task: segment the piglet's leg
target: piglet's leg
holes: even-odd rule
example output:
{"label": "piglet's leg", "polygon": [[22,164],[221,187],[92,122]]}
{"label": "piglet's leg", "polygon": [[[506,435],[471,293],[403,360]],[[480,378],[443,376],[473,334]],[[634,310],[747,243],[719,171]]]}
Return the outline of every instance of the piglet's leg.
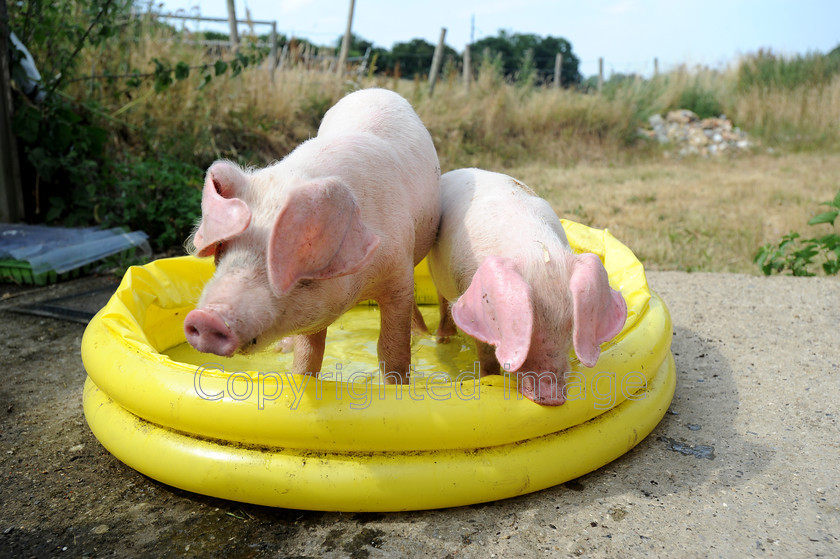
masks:
{"label": "piglet's leg", "polygon": [[497,360],[495,353],[495,347],[489,344],[476,340],[476,351],[478,356],[480,367],[480,376],[482,377],[488,375],[500,373],[500,365]]}
{"label": "piglet's leg", "polygon": [[325,328],[319,332],[309,335],[298,335],[294,336],[294,347],[293,372],[297,374],[310,374],[317,375],[320,371],[324,355],[327,329]]}
{"label": "piglet's leg", "polygon": [[409,276],[399,287],[376,299],[381,311],[380,328],[380,334],[377,348],[380,367],[384,364],[385,384],[408,383],[411,354],[411,329],[413,310],[415,306],[413,292],[413,277]]}
{"label": "piglet's leg", "polygon": [[439,294],[438,296],[439,304],[440,321],[436,333],[437,343],[448,343],[450,337],[454,336],[457,332],[456,325],[452,316],[449,302]]}
{"label": "piglet's leg", "polygon": [[413,309],[412,324],[411,329],[413,333],[420,335],[426,335],[430,333],[418,305],[415,304]]}

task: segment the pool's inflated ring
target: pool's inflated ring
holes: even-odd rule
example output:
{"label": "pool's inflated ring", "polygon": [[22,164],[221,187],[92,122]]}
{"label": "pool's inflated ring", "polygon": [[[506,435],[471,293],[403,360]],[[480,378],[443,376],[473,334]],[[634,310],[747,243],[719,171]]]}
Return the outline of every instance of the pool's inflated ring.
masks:
{"label": "pool's inflated ring", "polygon": [[[376,364],[377,308],[358,306],[330,328],[322,376],[318,378],[289,374],[291,356],[272,351],[227,359],[195,352],[185,342],[182,323],[213,271],[212,259],[173,258],[130,269],[114,296],[87,327],[81,348],[88,375],[83,404],[89,425],[100,442],[120,460],[158,481],[195,492],[257,504],[316,510],[365,511],[412,510],[462,505],[515,496],[555,485],[594,470],[628,451],[656,426],[671,401],[676,382],[670,349],[671,325],[667,309],[659,297],[648,290],[643,268],[631,251],[608,233],[563,221],[572,248],[600,255],[613,287],[620,290],[628,306],[628,319],[620,335],[604,345],[597,366],[588,370],[572,358],[573,372],[567,375],[567,403],[558,407],[542,407],[518,395],[514,376],[473,378],[474,351],[468,341],[438,346],[431,337],[414,339],[412,383],[401,386],[379,384]],[[437,303],[427,270],[420,265],[417,276],[417,300],[422,303]],[[428,320],[437,314],[437,306],[423,308]]]}

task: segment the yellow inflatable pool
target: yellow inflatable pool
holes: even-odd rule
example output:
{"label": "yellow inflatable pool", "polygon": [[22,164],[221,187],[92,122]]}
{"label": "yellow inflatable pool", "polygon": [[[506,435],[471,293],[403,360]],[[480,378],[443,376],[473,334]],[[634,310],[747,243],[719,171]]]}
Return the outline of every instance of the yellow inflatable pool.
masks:
{"label": "yellow inflatable pool", "polygon": [[[128,271],[114,296],[89,324],[82,341],[82,356],[89,376],[84,391],[84,413],[94,434],[107,449],[126,464],[159,481],[197,493],[258,504],[302,509],[344,511],[400,511],[456,506],[516,496],[562,483],[591,471],[626,453],[655,427],[671,402],[675,385],[670,316],[662,300],[648,288],[643,268],[630,250],[608,233],[564,220],[563,225],[575,251],[598,253],[607,269],[612,287],[621,291],[628,308],[628,319],[618,336],[603,346],[596,368],[584,368],[572,355],[573,371],[567,375],[567,403],[558,407],[542,407],[518,395],[514,374],[476,378],[472,344],[466,337],[439,346],[431,336],[414,338],[412,382],[401,386],[379,384],[377,365],[378,308],[360,304],[330,327],[324,364],[319,378],[290,374],[291,355],[272,351],[224,358],[196,352],[184,341],[183,322],[213,272],[212,259],[185,257],[161,260]],[[417,297],[428,322],[436,325],[436,296],[424,262],[416,271]]]}

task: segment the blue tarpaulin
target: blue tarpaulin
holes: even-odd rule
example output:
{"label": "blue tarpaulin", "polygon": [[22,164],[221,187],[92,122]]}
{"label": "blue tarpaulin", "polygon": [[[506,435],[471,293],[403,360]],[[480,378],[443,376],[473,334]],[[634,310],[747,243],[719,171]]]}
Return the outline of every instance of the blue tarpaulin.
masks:
{"label": "blue tarpaulin", "polygon": [[133,247],[138,247],[147,253],[151,252],[147,241],[148,235],[141,231],[127,232],[121,228],[116,228],[104,230],[93,227],[85,228],[68,228],[39,225],[7,224],[0,224],[0,259],[24,260],[30,264],[33,274],[37,275],[51,271],[60,274],[70,271]]}

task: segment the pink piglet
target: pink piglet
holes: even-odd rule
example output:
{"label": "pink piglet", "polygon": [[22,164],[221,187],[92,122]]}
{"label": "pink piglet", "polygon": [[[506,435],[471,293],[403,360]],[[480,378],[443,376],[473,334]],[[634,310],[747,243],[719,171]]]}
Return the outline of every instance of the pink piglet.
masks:
{"label": "pink piglet", "polygon": [[572,252],[561,224],[551,207],[524,184],[506,175],[475,169],[460,169],[441,176],[442,207],[439,234],[429,256],[430,271],[439,293],[441,318],[437,334],[441,341],[454,334],[456,326],[475,339],[482,374],[496,374],[502,369],[517,375],[519,393],[541,405],[560,405],[565,402],[564,375],[570,369],[568,354],[572,347],[583,366],[594,367],[600,355],[600,345],[616,336],[624,325],[627,313],[626,304],[620,293],[609,286],[607,273],[598,256],[588,253],[576,255]]}

